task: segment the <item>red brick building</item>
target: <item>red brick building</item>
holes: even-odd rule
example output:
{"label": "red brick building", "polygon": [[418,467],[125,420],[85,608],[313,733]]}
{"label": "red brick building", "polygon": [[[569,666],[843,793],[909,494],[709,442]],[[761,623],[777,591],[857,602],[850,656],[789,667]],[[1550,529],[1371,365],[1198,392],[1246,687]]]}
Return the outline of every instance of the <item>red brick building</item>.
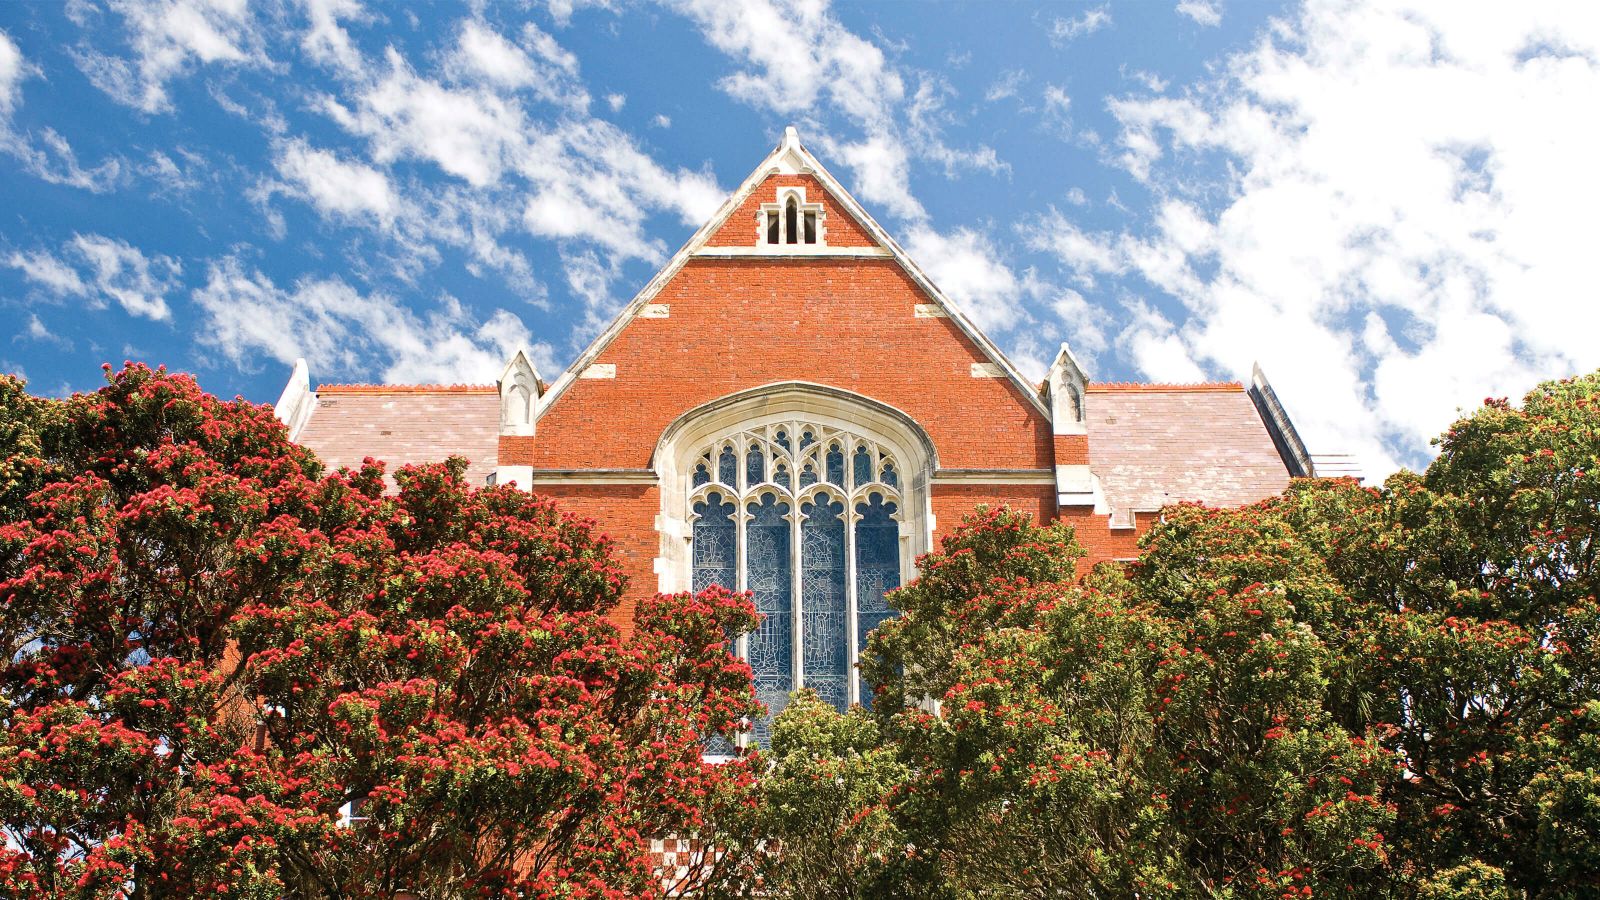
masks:
{"label": "red brick building", "polygon": [[914,560],[978,504],[1009,504],[1045,521],[1067,519],[1094,561],[1133,557],[1138,534],[1170,502],[1240,505],[1279,492],[1293,475],[1312,474],[1306,452],[1259,372],[1251,388],[1235,383],[1180,385],[1094,383],[1064,344],[1041,385],[1024,378],[788,130],[786,138],[568,369],[547,382],[522,352],[508,362],[498,384],[481,386],[312,386],[301,363],[277,406],[294,437],[337,467],[371,455],[395,465],[463,455],[476,482],[525,486],[595,520],[613,537],[632,582],[621,625],[640,596],[719,583],[752,592],[765,618],[759,631],[740,640],[763,700],[776,711],[789,691],[804,684],[840,704],[860,699],[853,663],[868,630],[889,613],[882,592],[914,576]]}

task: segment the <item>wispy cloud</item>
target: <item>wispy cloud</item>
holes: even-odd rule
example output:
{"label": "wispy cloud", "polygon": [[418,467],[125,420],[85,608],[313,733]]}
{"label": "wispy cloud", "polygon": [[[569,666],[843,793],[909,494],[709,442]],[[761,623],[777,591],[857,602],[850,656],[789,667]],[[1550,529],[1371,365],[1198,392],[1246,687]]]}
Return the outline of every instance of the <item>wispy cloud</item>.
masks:
{"label": "wispy cloud", "polygon": [[58,255],[42,249],[29,252],[13,252],[6,261],[7,265],[20,271],[31,284],[57,299],[80,299],[93,308],[102,308],[110,301],[115,301],[130,315],[162,320],[170,318],[171,310],[166,298],[177,287],[182,268],[176,259],[158,254],[149,256],[125,241],[96,234],[79,234],[66,244]]}
{"label": "wispy cloud", "polygon": [[497,378],[505,360],[518,348],[532,344],[527,328],[517,316],[501,308],[480,321],[451,296],[444,296],[430,309],[419,311],[389,295],[377,292],[363,293],[339,278],[304,278],[286,289],[232,257],[211,264],[206,282],[192,297],[206,319],[200,340],[243,369],[257,367],[264,356],[287,364],[303,356],[314,370],[337,377],[362,376],[378,367],[383,381],[391,383],[488,383]]}
{"label": "wispy cloud", "polygon": [[111,0],[110,8],[124,19],[130,56],[116,56],[85,47],[76,52],[79,67],[95,85],[120,102],[148,113],[172,111],[167,83],[199,65],[255,66],[268,65],[261,28],[248,4],[226,0]]}
{"label": "wispy cloud", "polygon": [[1222,7],[1219,0],[1180,0],[1176,7],[1176,13],[1191,19],[1202,26],[1213,27],[1220,26],[1222,19]]}
{"label": "wispy cloud", "polygon": [[1112,24],[1112,17],[1108,3],[1087,10],[1077,16],[1052,18],[1048,25],[1047,32],[1052,41],[1059,44],[1068,42],[1100,30]]}

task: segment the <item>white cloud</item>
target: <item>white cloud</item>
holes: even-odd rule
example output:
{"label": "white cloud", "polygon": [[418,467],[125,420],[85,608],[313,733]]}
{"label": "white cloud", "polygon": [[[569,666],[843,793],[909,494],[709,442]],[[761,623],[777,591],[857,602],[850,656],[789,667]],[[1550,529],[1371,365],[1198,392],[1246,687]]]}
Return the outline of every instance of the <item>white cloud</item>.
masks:
{"label": "white cloud", "polygon": [[1221,3],[1216,0],[1180,0],[1176,7],[1177,13],[1191,19],[1202,26],[1213,27],[1220,25],[1222,18],[1222,10]]}
{"label": "white cloud", "polygon": [[85,49],[77,55],[79,66],[96,86],[121,103],[152,113],[171,110],[167,89],[168,82],[188,72],[196,64],[267,65],[260,29],[246,0],[111,0],[111,8],[121,14],[127,26],[127,42],[133,54],[132,60]]}
{"label": "white cloud", "polygon": [[1071,98],[1065,89],[1055,85],[1047,85],[1043,93],[1044,107],[1047,113],[1063,117],[1067,115],[1071,106]]}
{"label": "white cloud", "polygon": [[[618,126],[590,117],[570,114],[548,122],[532,118],[513,93],[502,93],[495,84],[452,86],[421,76],[392,48],[388,53],[388,70],[380,79],[356,89],[351,103],[328,98],[323,106],[347,131],[367,139],[374,161],[387,167],[408,159],[431,162],[485,198],[513,204],[516,195],[525,195],[523,222],[530,232],[543,237],[595,241],[623,258],[659,259],[665,248],[644,236],[641,211],[660,210],[675,212],[687,224],[699,225],[720,204],[723,194],[709,174],[668,170],[653,161]],[[559,56],[547,48],[544,56]]]}
{"label": "white cloud", "polygon": [[[763,0],[665,0],[696,23],[707,41],[743,67],[718,82],[724,91],[735,98],[808,126],[806,138],[830,157],[842,160],[855,173],[853,188],[862,199],[881,206],[910,223],[920,223],[927,213],[909,187],[909,163],[914,153],[943,164],[948,173],[962,167],[997,173],[1005,168],[992,149],[956,150],[944,143],[940,128],[949,115],[942,109],[947,87],[931,77],[920,78],[915,89],[907,92],[907,80],[878,45],[850,31],[831,12],[826,1],[783,5]],[[859,130],[859,136],[845,137],[819,127],[823,111],[841,115]]]}
{"label": "white cloud", "polygon": [[325,105],[326,111],[346,130],[369,139],[374,160],[385,165],[403,158],[416,158],[435,163],[445,172],[482,189],[498,181],[515,151],[524,145],[527,124],[518,105],[488,90],[454,89],[418,76],[394,48],[387,50],[388,71],[381,79],[358,90],[354,110],[330,98]]}
{"label": "white cloud", "polygon": [[1205,372],[1194,359],[1189,349],[1174,331],[1173,324],[1158,311],[1142,301],[1134,300],[1128,303],[1132,315],[1131,321],[1119,337],[1118,344],[1124,346],[1141,373],[1152,381],[1160,383],[1192,383],[1205,381]]}
{"label": "white cloud", "polygon": [[352,217],[370,216],[386,227],[393,224],[400,201],[383,172],[370,166],[341,159],[332,152],[311,147],[302,139],[280,145],[273,161],[279,173],[288,183],[285,187],[293,194],[309,201],[325,214]]}
{"label": "white cloud", "polygon": [[983,331],[1002,330],[1017,324],[1023,314],[1021,304],[1023,285],[1014,272],[1001,261],[999,252],[987,236],[973,229],[960,228],[944,233],[920,226],[911,230],[906,243],[907,252],[918,262],[944,294],[957,304]]}
{"label": "white cloud", "polygon": [[459,80],[484,84],[503,90],[529,90],[541,100],[576,110],[586,109],[590,99],[578,79],[578,62],[576,57],[531,23],[523,26],[523,42],[532,52],[512,42],[482,22],[468,21],[463,23],[456,48],[445,69]]}
{"label": "white cloud", "polygon": [[[1592,221],[1600,202],[1600,122],[1589,111],[1600,107],[1600,9],[1557,4],[1409,5],[1313,0],[1293,20],[1274,25],[1253,48],[1230,58],[1219,77],[1171,97],[1114,100],[1121,165],[1167,200],[1149,222],[1122,234],[1086,234],[1064,224],[1050,245],[1082,277],[1133,272],[1172,299],[1133,330],[1135,360],[1149,376],[1187,372],[1189,363],[1242,378],[1259,358],[1314,451],[1356,451],[1369,473],[1382,474],[1400,462],[1419,463],[1457,409],[1492,395],[1518,395],[1537,380],[1600,367],[1600,295]],[[1224,200],[1189,203],[1218,192]]]}
{"label": "white cloud", "polygon": [[994,103],[1000,100],[1017,96],[1021,86],[1027,79],[1026,73],[1020,69],[1006,71],[992,83],[985,93],[984,98],[986,102]]}
{"label": "white cloud", "polygon": [[672,121],[670,117],[664,114],[657,114],[652,121],[652,125],[658,128],[667,129],[671,127]]}
{"label": "white cloud", "polygon": [[611,93],[606,96],[607,104],[613,112],[620,112],[624,107],[626,103],[626,95],[619,93]]}
{"label": "white cloud", "polygon": [[570,21],[573,14],[578,8],[595,8],[613,12],[617,9],[614,0],[547,0],[546,5],[551,16],[558,26],[564,28],[570,25]]}
{"label": "white cloud", "polygon": [[339,278],[302,279],[286,290],[258,271],[248,269],[231,256],[211,265],[207,283],[194,293],[194,300],[207,317],[201,339],[242,369],[254,370],[263,356],[287,364],[302,356],[313,369],[339,376],[365,374],[378,362],[384,383],[492,383],[508,358],[517,348],[531,344],[529,333],[517,315],[498,309],[481,321],[448,294],[423,315],[382,293],[362,294]]}
{"label": "white cloud", "polygon": [[50,253],[41,250],[28,253],[14,252],[7,260],[8,266],[19,270],[28,281],[57,297],[91,297],[90,289],[76,269]]}
{"label": "white cloud", "polygon": [[182,268],[174,258],[158,255],[149,257],[125,241],[92,234],[74,236],[72,248],[80,258],[86,262],[94,285],[100,293],[115,300],[130,314],[160,320],[170,318],[170,311],[164,295],[175,288]]}
{"label": "white cloud", "polygon": [[1048,34],[1053,42],[1062,43],[1090,34],[1112,24],[1109,4],[1103,4],[1074,17],[1057,17],[1052,20],[1048,28]]}
{"label": "white cloud", "polygon": [[35,340],[52,340],[57,338],[43,323],[36,314],[30,314],[27,329],[27,336]]}
{"label": "white cloud", "polygon": [[125,241],[94,234],[78,234],[64,246],[61,257],[40,249],[29,253],[13,253],[6,262],[10,267],[18,269],[28,281],[59,299],[74,298],[84,300],[92,308],[103,308],[108,300],[115,300],[129,314],[159,320],[170,319],[170,309],[164,296],[176,288],[182,268],[176,259],[161,255],[148,256]]}
{"label": "white cloud", "polygon": [[21,84],[30,71],[19,48],[6,32],[0,30],[0,119],[8,118],[20,103],[21,97]]}
{"label": "white cloud", "polygon": [[340,20],[365,21],[367,15],[357,0],[300,0],[310,26],[301,39],[301,48],[313,61],[333,66],[348,73],[360,73],[364,68],[364,60]]}
{"label": "white cloud", "polygon": [[123,169],[119,160],[111,159],[94,168],[87,169],[80,165],[72,148],[60,134],[49,128],[44,128],[35,136],[16,131],[12,119],[15,112],[22,104],[22,82],[39,74],[38,69],[27,61],[17,45],[6,32],[0,30],[0,150],[18,160],[23,170],[44,181],[99,192],[109,190],[120,180]]}

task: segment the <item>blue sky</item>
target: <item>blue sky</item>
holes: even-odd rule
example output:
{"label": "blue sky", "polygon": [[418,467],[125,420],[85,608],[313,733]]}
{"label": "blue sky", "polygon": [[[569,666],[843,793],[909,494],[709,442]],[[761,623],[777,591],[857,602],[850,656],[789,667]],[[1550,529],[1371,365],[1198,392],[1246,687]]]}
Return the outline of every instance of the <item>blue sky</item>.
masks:
{"label": "blue sky", "polygon": [[1461,407],[1600,365],[1596,148],[1600,143],[1600,23],[1588,4],[1132,2],[1128,4],[645,2],[563,0],[502,6],[368,5],[352,0],[247,4],[233,0],[0,3],[0,370],[19,371],[43,394],[93,388],[100,363],[135,359],[195,372],[212,392],[273,401],[295,357],[308,357],[314,381],[491,382],[514,347],[529,345],[548,379],[560,371],[792,125],[949,294],[1031,375],[1068,340],[1098,380],[1239,379],[1261,362],[1316,453],[1355,452],[1370,475],[1426,462],[1429,441]]}

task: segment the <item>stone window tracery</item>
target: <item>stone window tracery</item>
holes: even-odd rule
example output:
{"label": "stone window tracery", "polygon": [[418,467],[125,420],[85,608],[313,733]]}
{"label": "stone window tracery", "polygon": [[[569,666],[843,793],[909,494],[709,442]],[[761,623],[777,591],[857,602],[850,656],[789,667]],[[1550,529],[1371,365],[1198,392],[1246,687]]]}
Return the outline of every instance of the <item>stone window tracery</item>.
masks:
{"label": "stone window tracery", "polygon": [[792,250],[825,245],[825,215],[822,203],[806,203],[804,188],[780,188],[775,203],[762,203],[758,217],[760,241],[763,245],[779,249]]}
{"label": "stone window tracery", "polygon": [[749,738],[764,745],[770,736],[770,718],[785,706],[789,692],[807,686],[841,710],[853,702],[871,701],[863,692],[855,665],[868,633],[892,613],[883,595],[900,584],[903,559],[900,466],[891,448],[848,430],[801,419],[744,428],[703,445],[689,466],[690,556],[695,590],[714,584],[751,593],[763,621],[754,632],[737,638],[737,652],[751,664],[757,696],[769,709],[769,718],[753,723]]}

